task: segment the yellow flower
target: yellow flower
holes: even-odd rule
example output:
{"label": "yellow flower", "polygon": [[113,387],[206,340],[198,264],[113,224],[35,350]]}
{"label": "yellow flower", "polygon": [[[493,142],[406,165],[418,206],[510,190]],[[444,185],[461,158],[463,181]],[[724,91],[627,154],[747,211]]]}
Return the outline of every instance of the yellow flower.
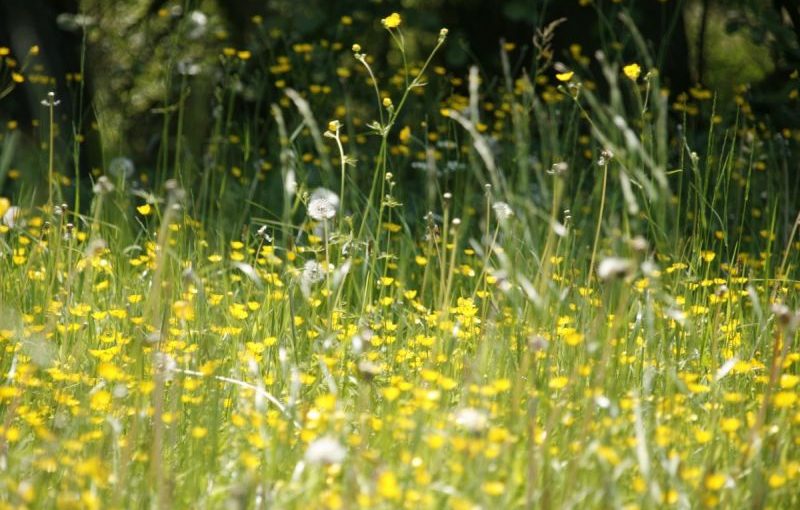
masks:
{"label": "yellow flower", "polygon": [[723,418],[720,423],[721,429],[725,432],[734,432],[740,427],[741,423],[737,418]]}
{"label": "yellow flower", "polygon": [[195,316],[193,307],[190,302],[183,300],[179,300],[172,303],[172,308],[173,312],[178,319],[183,320],[189,321],[193,320]]}
{"label": "yellow flower", "polygon": [[409,140],[411,136],[411,130],[409,126],[405,126],[400,132],[399,134],[399,138],[402,143],[407,143]]}
{"label": "yellow flower", "polygon": [[385,399],[391,402],[397,399],[400,394],[400,390],[395,387],[391,386],[383,389],[382,393]]}
{"label": "yellow flower", "polygon": [[620,460],[619,456],[616,451],[609,447],[602,446],[597,449],[597,455],[611,465],[615,466],[619,464]]}
{"label": "yellow flower", "polygon": [[401,495],[401,489],[396,477],[392,471],[383,472],[378,478],[377,485],[377,491],[380,496],[387,499],[399,499]]}
{"label": "yellow flower", "polygon": [[90,398],[90,408],[95,411],[100,411],[98,412],[106,411],[110,406],[112,397],[110,392],[104,390],[100,390],[93,394]]}
{"label": "yellow flower", "polygon": [[703,429],[697,428],[694,434],[696,441],[701,444],[704,444],[710,441],[713,437],[711,433]]}
{"label": "yellow flower", "polygon": [[19,429],[16,427],[9,427],[6,431],[6,433],[5,433],[7,441],[12,443],[15,442],[19,439],[21,435]]}
{"label": "yellow flower", "polygon": [[401,18],[399,14],[395,12],[391,14],[387,17],[382,19],[381,21],[385,28],[389,29],[396,28],[401,24]]}
{"label": "yellow flower", "polygon": [[486,481],[482,486],[482,490],[487,494],[491,496],[498,496],[502,494],[505,490],[505,483],[498,481]]}
{"label": "yellow flower", "polygon": [[570,81],[574,74],[573,70],[568,72],[560,73],[556,74],[556,78],[557,80],[562,82],[566,82]]}
{"label": "yellow flower", "polygon": [[[800,382],[800,378],[796,375],[790,374],[783,374],[780,378],[780,385],[782,389],[789,389],[793,388]],[[0,214],[2,214],[2,207],[0,207]],[[0,203],[2,200],[0,198]]]}
{"label": "yellow flower", "polygon": [[770,475],[769,480],[768,478],[768,483],[771,488],[778,488],[782,486],[786,483],[786,477],[781,474],[773,473],[775,474]]}
{"label": "yellow flower", "polygon": [[144,204],[144,205],[137,207],[137,211],[142,215],[145,216],[149,215],[152,211],[150,204]]}
{"label": "yellow flower", "polygon": [[581,343],[584,339],[584,335],[576,331],[572,330],[565,333],[563,339],[569,346],[575,346]]}
{"label": "yellow flower", "polygon": [[191,434],[193,438],[200,439],[206,436],[208,432],[206,428],[198,426],[196,426],[191,429]]}
{"label": "yellow flower", "polygon": [[782,391],[775,394],[773,398],[774,405],[778,408],[787,408],[791,407],[796,403],[798,398],[796,393],[788,391]]}
{"label": "yellow flower", "polygon": [[632,63],[623,67],[623,73],[630,79],[636,81],[640,75],[641,71],[641,67],[636,63]]}
{"label": "yellow flower", "polygon": [[726,481],[726,476],[717,472],[716,474],[709,474],[705,479],[705,485],[706,489],[714,491],[719,490],[725,485]]}
{"label": "yellow flower", "polygon": [[[238,303],[235,303],[229,306],[229,312],[233,317],[237,319],[242,320],[246,319],[249,315],[244,306]],[[294,318],[298,319],[299,317]]]}

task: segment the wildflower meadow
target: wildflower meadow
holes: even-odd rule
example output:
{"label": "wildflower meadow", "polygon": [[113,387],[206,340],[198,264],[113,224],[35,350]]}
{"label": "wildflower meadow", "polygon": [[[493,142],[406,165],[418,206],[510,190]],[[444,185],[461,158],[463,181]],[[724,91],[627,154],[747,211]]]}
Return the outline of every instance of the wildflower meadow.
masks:
{"label": "wildflower meadow", "polygon": [[[678,25],[719,53],[685,53],[706,68],[704,79],[681,91],[645,30],[632,2],[572,0],[564,18],[548,18],[544,8],[521,40],[493,40],[488,60],[476,52],[456,61],[471,34],[459,24],[432,26],[423,2],[373,2],[354,13],[335,15],[289,3],[281,16],[248,13],[241,33],[223,27],[218,2],[86,2],[79,12],[58,14],[58,26],[77,41],[78,64],[51,75],[55,45],[32,39],[0,41],[0,509],[144,508],[301,509],[799,508],[800,504],[800,274],[800,79],[796,68],[779,81],[750,77],[785,60],[760,57],[727,68],[713,59],[763,50],[720,20],[727,2],[701,13],[699,1],[654,0],[671,30]],[[594,46],[560,41],[572,13],[596,12],[601,35]],[[508,0],[497,7],[525,27],[528,3]],[[317,39],[288,29],[322,15]],[[797,13],[789,2],[774,23],[787,27]]]}

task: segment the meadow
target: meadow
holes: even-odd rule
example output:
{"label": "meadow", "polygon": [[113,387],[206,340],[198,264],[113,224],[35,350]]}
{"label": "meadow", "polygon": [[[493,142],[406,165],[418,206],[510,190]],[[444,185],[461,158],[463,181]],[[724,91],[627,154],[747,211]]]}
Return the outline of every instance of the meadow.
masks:
{"label": "meadow", "polygon": [[[533,41],[535,68],[517,66],[520,47],[500,46],[501,75],[452,74],[439,63],[449,31],[429,32],[409,51],[402,11],[357,28],[380,33],[395,50],[397,67],[383,68],[357,40],[296,46],[272,59],[268,73],[252,78],[278,84],[264,126],[233,106],[255,56],[249,49],[225,47],[217,57],[222,72],[210,136],[200,156],[185,149],[192,126],[182,115],[192,73],[176,74],[177,93],[164,101],[161,148],[150,173],[108,147],[104,167],[87,176],[78,166],[80,140],[58,127],[59,97],[44,94],[36,147],[10,161],[21,127],[9,120],[0,134],[0,208],[0,508],[238,508],[325,509],[454,508],[797,508],[800,504],[800,384],[797,180],[799,129],[776,129],[751,108],[745,87],[725,104],[701,85],[681,94],[666,91],[642,41],[636,60],[619,60],[614,52],[573,47],[569,64],[557,64],[550,43],[557,24],[540,29]],[[0,89],[32,78],[22,65],[38,53],[16,56],[0,46]],[[324,81],[303,88],[301,75],[323,58],[332,59]],[[787,107],[797,109],[797,73]],[[623,17],[620,26],[636,35],[636,27]],[[38,167],[43,178],[23,182]]]}

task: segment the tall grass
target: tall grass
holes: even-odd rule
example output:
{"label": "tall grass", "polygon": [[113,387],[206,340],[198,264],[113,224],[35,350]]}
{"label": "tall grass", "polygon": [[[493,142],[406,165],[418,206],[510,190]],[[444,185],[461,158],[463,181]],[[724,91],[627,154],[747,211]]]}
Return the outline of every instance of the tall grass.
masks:
{"label": "tall grass", "polygon": [[[269,130],[237,111],[234,78],[216,93],[219,109],[202,159],[188,149],[183,80],[175,97],[164,97],[162,140],[153,181],[143,182],[122,172],[95,179],[90,212],[59,204],[63,180],[49,180],[54,197],[37,205],[24,187],[0,204],[5,226],[0,227],[0,484],[0,508],[67,508],[517,508],[796,507],[798,502],[798,406],[796,205],[778,192],[797,186],[789,170],[797,141],[771,132],[754,116],[714,102],[702,88],[680,100],[664,91],[642,48],[640,72],[601,52],[599,79],[577,59],[569,69],[553,69],[546,30],[537,41],[534,72],[511,70],[508,45],[500,49],[506,75],[496,83],[474,70],[464,77],[448,76],[436,63],[448,32],[430,36],[428,56],[416,62],[405,46],[402,21],[389,16],[383,24],[403,59],[397,75],[376,68],[366,49],[352,48],[354,80],[341,86],[343,110],[308,91],[288,89],[270,105]],[[222,58],[223,70],[241,72],[242,54]],[[0,165],[14,137],[4,132]],[[463,95],[445,93],[453,83],[464,83]],[[75,154],[53,154],[62,163]]]}

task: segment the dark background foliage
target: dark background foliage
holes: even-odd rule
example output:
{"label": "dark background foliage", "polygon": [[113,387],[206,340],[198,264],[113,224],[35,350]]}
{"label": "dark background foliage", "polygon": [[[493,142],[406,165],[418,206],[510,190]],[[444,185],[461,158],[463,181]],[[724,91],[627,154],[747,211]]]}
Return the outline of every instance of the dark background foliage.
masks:
{"label": "dark background foliage", "polygon": [[[161,119],[152,112],[170,106],[164,99],[180,82],[181,66],[196,65],[202,79],[193,79],[186,116],[196,134],[188,143],[198,154],[211,125],[209,107],[223,80],[216,62],[223,47],[252,52],[245,69],[223,70],[241,77],[242,92],[234,102],[257,123],[268,117],[268,106],[283,94],[273,84],[284,77],[264,72],[280,55],[291,54],[298,44],[313,43],[315,50],[303,55],[305,66],[293,66],[290,86],[328,83],[353,42],[358,42],[374,57],[377,69],[397,68],[399,56],[381,32],[378,20],[394,10],[403,13],[403,27],[411,57],[422,58],[439,27],[450,27],[450,39],[442,57],[450,75],[465,77],[469,66],[478,64],[484,77],[501,77],[500,44],[515,48],[512,73],[536,71],[533,43],[537,31],[560,19],[551,48],[556,69],[582,67],[596,74],[594,51],[602,48],[619,62],[651,60],[674,96],[700,83],[719,94],[721,105],[730,104],[737,86],[746,86],[751,104],[778,128],[798,126],[797,108],[785,108],[791,85],[790,75],[800,65],[800,5],[790,0],[641,0],[633,1],[433,0],[373,1],[353,0],[261,0],[190,1],[144,0],[117,3],[97,0],[1,0],[0,5],[0,46],[10,47],[19,64],[34,44],[42,49],[30,71],[31,77],[0,100],[0,118],[17,121],[23,133],[35,137],[43,111],[39,101],[52,89],[61,100],[61,143],[71,144],[65,133],[81,134],[80,166],[86,171],[105,167],[109,154],[126,154],[138,162],[152,163],[158,154]],[[629,16],[642,35],[648,55],[619,21],[621,15]],[[208,15],[201,35],[192,14],[198,10]],[[83,70],[82,80],[69,80],[70,76]]]}

